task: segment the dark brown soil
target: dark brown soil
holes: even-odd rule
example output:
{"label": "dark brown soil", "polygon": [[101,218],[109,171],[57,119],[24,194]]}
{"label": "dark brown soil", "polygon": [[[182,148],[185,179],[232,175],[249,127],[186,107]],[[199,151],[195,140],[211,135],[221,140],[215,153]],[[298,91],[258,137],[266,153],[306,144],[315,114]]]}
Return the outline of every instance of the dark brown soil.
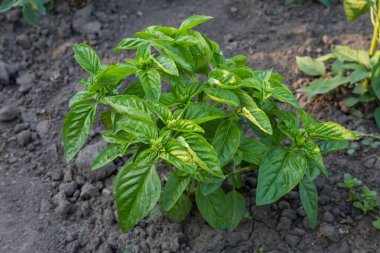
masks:
{"label": "dark brown soil", "polygon": [[[371,227],[371,218],[363,215],[345,202],[346,192],[336,187],[345,172],[351,173],[380,193],[380,164],[379,149],[369,149],[361,145],[351,157],[344,152],[332,154],[324,159],[331,173],[328,178],[322,177],[317,180],[319,195],[319,224],[316,230],[310,230],[296,191],[291,192],[279,202],[270,206],[258,207],[254,205],[256,178],[254,174],[246,174],[244,193],[247,199],[252,218],[244,220],[234,232],[216,232],[206,224],[195,209],[183,223],[173,223],[160,214],[151,217],[126,234],[120,232],[114,212],[115,208],[112,193],[112,182],[116,172],[113,166],[107,169],[110,175],[96,175],[101,180],[93,180],[95,175],[87,175],[86,168],[81,168],[91,158],[84,156],[67,165],[62,155],[61,126],[68,109],[68,100],[78,88],[76,84],[84,74],[74,60],[71,47],[74,43],[83,42],[92,45],[106,62],[111,62],[121,57],[113,54],[112,49],[118,41],[149,25],[158,24],[176,26],[187,16],[198,14],[215,16],[214,20],[200,27],[201,31],[220,43],[226,55],[249,54],[250,65],[258,69],[271,68],[285,76],[290,87],[297,88],[309,81],[298,72],[295,63],[295,55],[316,55],[327,53],[332,44],[342,44],[364,49],[369,47],[371,26],[367,16],[352,24],[346,23],[340,2],[335,0],[335,5],[328,9],[313,1],[298,1],[290,7],[284,7],[281,0],[210,0],[206,1],[172,0],[99,0],[81,10],[70,7],[65,1],[58,1],[51,11],[42,18],[40,28],[32,28],[23,21],[18,10],[0,15],[0,110],[9,112],[8,121],[0,120],[0,252],[102,252],[263,252],[324,252],[380,252],[380,233]],[[356,118],[339,110],[338,101],[320,102],[307,105],[303,96],[298,95],[301,103],[323,120],[335,121],[351,129],[366,132],[379,133],[372,120]],[[99,147],[100,127],[95,127],[91,133],[89,153]]]}

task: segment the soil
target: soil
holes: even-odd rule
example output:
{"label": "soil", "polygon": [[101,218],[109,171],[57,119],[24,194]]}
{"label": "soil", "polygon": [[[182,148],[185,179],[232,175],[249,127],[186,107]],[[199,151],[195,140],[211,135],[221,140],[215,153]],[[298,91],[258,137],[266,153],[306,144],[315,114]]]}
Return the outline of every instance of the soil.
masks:
{"label": "soil", "polygon": [[[299,73],[295,64],[295,55],[317,55],[328,53],[333,44],[345,44],[361,50],[369,47],[372,26],[366,16],[351,24],[346,22],[340,1],[335,1],[331,8],[325,8],[316,1],[297,1],[289,7],[283,6],[282,0],[210,0],[206,1],[172,0],[97,0],[83,9],[72,8],[64,1],[57,1],[46,16],[40,17],[40,28],[33,28],[24,22],[18,9],[0,15],[0,245],[0,252],[99,252],[103,253],[122,252],[335,252],[380,252],[380,233],[371,226],[372,218],[362,214],[345,201],[347,193],[336,186],[347,172],[360,179],[371,188],[380,193],[380,164],[379,149],[370,149],[360,143],[353,155],[342,152],[329,155],[324,159],[331,175],[317,179],[319,194],[319,221],[316,230],[310,229],[295,189],[280,201],[270,206],[258,207],[254,205],[256,178],[254,173],[245,175],[246,184],[243,190],[252,218],[244,220],[234,232],[217,232],[207,225],[196,210],[182,223],[174,223],[159,214],[152,215],[125,235],[118,228],[112,192],[112,183],[117,167],[112,165],[104,172],[95,175],[88,172],[88,164],[94,153],[101,145],[99,135],[101,129],[98,125],[91,131],[88,148],[76,161],[68,164],[63,159],[61,132],[62,122],[68,111],[68,100],[78,89],[77,82],[85,75],[73,58],[72,45],[79,42],[91,44],[106,62],[113,62],[122,56],[113,54],[112,49],[120,40],[147,26],[155,24],[177,26],[187,15],[200,14],[215,16],[214,20],[198,28],[220,44],[228,56],[240,53],[249,56],[251,66],[258,69],[272,68],[283,75],[291,88],[295,89],[311,81]],[[321,120],[335,121],[351,129],[364,132],[379,133],[372,120],[354,117],[340,110],[338,100],[320,99],[309,105],[299,93],[300,103]]]}

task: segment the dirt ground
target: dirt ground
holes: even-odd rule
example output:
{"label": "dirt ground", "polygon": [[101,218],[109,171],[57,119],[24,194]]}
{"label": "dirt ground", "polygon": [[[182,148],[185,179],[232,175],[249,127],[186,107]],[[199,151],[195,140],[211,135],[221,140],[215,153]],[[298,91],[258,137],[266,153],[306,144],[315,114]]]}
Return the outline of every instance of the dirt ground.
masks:
{"label": "dirt ground", "polygon": [[[72,8],[64,1],[60,1],[42,18],[40,28],[33,28],[25,23],[16,9],[0,16],[0,252],[38,253],[43,252],[98,252],[102,253],[123,252],[279,252],[380,252],[380,233],[371,226],[371,218],[363,215],[345,202],[348,193],[337,187],[345,172],[349,172],[380,193],[380,149],[371,149],[361,146],[350,156],[345,152],[335,153],[325,158],[325,162],[330,171],[330,177],[322,177],[317,180],[319,195],[319,223],[315,230],[310,229],[296,191],[291,192],[276,204],[260,207],[254,205],[256,174],[252,173],[245,176],[246,185],[243,192],[247,199],[252,218],[244,220],[234,232],[217,232],[207,225],[196,210],[182,223],[173,223],[160,214],[150,216],[125,235],[119,230],[112,193],[112,183],[118,165],[112,165],[97,173],[90,173],[88,166],[102,145],[99,134],[102,129],[98,125],[91,131],[89,144],[74,162],[68,164],[64,161],[61,137],[62,122],[68,110],[68,100],[78,88],[77,82],[85,75],[73,58],[72,45],[79,42],[91,44],[106,62],[112,62],[122,56],[113,54],[112,49],[120,40],[147,26],[155,24],[177,26],[185,18],[194,14],[212,15],[215,19],[201,26],[200,30],[220,43],[226,55],[243,54],[249,55],[250,65],[257,69],[271,69],[284,75],[292,90],[310,81],[300,74],[295,65],[295,55],[316,55],[327,53],[332,44],[342,44],[364,49],[369,47],[371,26],[367,16],[352,24],[347,23],[339,0],[329,9],[309,0],[299,1],[289,7],[284,7],[281,0],[128,0],[97,0],[83,9]],[[322,120],[335,121],[351,129],[366,132],[379,133],[372,120],[352,116],[339,110],[338,101],[322,102],[307,105],[303,96],[297,95],[301,103]]]}

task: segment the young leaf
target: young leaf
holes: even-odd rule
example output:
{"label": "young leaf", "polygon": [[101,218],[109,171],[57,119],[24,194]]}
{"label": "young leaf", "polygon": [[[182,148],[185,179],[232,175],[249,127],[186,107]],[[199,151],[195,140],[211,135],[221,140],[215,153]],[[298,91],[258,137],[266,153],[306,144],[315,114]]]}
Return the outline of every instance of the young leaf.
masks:
{"label": "young leaf", "polygon": [[349,78],[341,76],[335,76],[334,78],[330,79],[319,79],[315,80],[307,87],[303,87],[297,90],[299,92],[303,92],[307,94],[309,100],[316,95],[320,94],[324,94],[340,86],[349,82]]}
{"label": "young leaf", "polygon": [[98,55],[90,46],[82,44],[77,44],[73,46],[74,52],[74,56],[77,61],[82,68],[87,72],[94,75],[97,74],[100,69],[102,64]]}
{"label": "young leaf", "polygon": [[119,172],[115,184],[116,194],[115,192],[117,210],[121,228],[125,233],[129,230],[145,217],[158,201],[161,193],[161,186],[160,179],[154,166],[148,165],[137,167],[132,165],[124,166]]}
{"label": "young leaf", "polygon": [[256,205],[262,205],[269,204],[277,200],[293,189],[298,184],[305,174],[307,166],[307,161],[304,155],[293,151],[292,152],[282,148],[276,148],[271,151],[263,160],[260,167],[259,172],[256,196]]}
{"label": "young leaf", "polygon": [[318,124],[310,129],[310,136],[322,139],[336,140],[338,141],[351,140],[355,140],[359,138],[353,133],[339,124],[332,122],[323,122]]}
{"label": "young leaf", "polygon": [[185,195],[181,195],[180,197],[173,207],[169,210],[164,212],[165,216],[169,217],[168,218],[177,222],[179,222],[183,221],[187,217],[191,210],[192,204],[189,198]]}
{"label": "young leaf", "polygon": [[239,146],[241,133],[241,127],[240,123],[232,119],[227,121],[222,121],[217,129],[213,140],[212,145],[218,156],[220,163],[222,167],[228,163],[233,157],[237,150]]}
{"label": "young leaf", "polygon": [[162,208],[166,211],[169,211],[176,203],[182,195],[184,191],[188,185],[190,181],[190,177],[182,177],[178,176],[173,173],[169,177],[166,183],[162,193],[161,200],[161,204]]}
{"label": "young leaf", "polygon": [[306,177],[305,176],[301,182],[300,181],[299,188],[300,198],[310,224],[312,228],[315,228],[317,223],[318,207],[318,193],[315,184]]}
{"label": "young leaf", "polygon": [[274,134],[273,133],[272,127],[269,119],[265,112],[258,108],[252,108],[248,109],[244,107],[243,107],[240,114],[241,115],[245,117],[254,124],[261,130],[266,133],[270,135]]}
{"label": "young leaf", "polygon": [[308,75],[313,76],[324,76],[326,73],[326,71],[324,63],[320,60],[311,58],[312,57],[296,57],[296,60],[298,68],[303,72]]}
{"label": "young leaf", "polygon": [[64,154],[67,161],[72,160],[82,147],[86,141],[89,132],[95,118],[97,104],[86,102],[75,104],[68,114],[65,119],[63,127],[63,134]]}
{"label": "young leaf", "polygon": [[[352,84],[354,84],[365,79],[367,79],[370,74],[371,73],[367,71],[369,70],[360,70],[360,69],[352,72],[349,77],[351,85]],[[372,74],[372,78],[374,75],[375,74]],[[372,83],[373,81],[375,79],[372,79]],[[374,71],[374,70],[375,69],[371,70]],[[372,86],[373,88],[373,85]],[[380,93],[379,94],[380,96]]]}
{"label": "young leaf", "polygon": [[370,58],[369,53],[363,50],[356,50],[349,48],[351,47],[343,46],[335,46],[332,51],[335,57],[344,61],[351,62],[357,62],[368,68],[370,64]]}
{"label": "young leaf", "polygon": [[239,100],[236,94],[232,92],[231,91],[218,88],[206,88],[204,91],[211,99],[220,103],[226,104],[234,108],[237,108],[239,105]]}
{"label": "young leaf", "polygon": [[246,202],[244,197],[238,192],[234,190],[230,191],[232,192],[227,193],[226,198],[227,207],[227,211],[226,228],[230,231],[234,230],[239,224],[244,215],[246,211]]}
{"label": "young leaf", "polygon": [[179,30],[186,30],[190,29],[194,27],[211,19],[213,19],[213,17],[209,16],[196,15],[189,17],[182,22],[179,28]]}
{"label": "young leaf", "polygon": [[372,1],[370,0],[344,0],[343,2],[344,10],[349,21],[353,21],[360,17],[362,15],[368,12],[369,11],[372,4]]}
{"label": "young leaf", "polygon": [[161,91],[161,84],[160,75],[158,71],[154,69],[148,69],[144,70],[139,70],[137,71],[137,75],[139,78],[148,100],[153,100],[158,101],[160,97]]}

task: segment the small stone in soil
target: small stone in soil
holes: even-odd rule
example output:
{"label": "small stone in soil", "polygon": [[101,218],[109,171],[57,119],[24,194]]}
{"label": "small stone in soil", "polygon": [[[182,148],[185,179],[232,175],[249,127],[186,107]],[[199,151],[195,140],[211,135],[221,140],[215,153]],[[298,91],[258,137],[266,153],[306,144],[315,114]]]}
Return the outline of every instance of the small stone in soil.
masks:
{"label": "small stone in soil", "polygon": [[324,212],[323,215],[323,220],[329,223],[332,223],[334,220],[334,216],[329,212]]}
{"label": "small stone in soil", "polygon": [[36,130],[38,135],[42,140],[43,138],[48,133],[50,129],[51,131],[51,124],[49,120],[45,120],[38,122],[36,126]]}
{"label": "small stone in soil", "polygon": [[29,126],[29,124],[27,123],[19,123],[21,124],[17,124],[14,129],[14,133],[18,133],[23,130],[27,129]]}
{"label": "small stone in soil", "polygon": [[19,112],[19,110],[15,107],[11,107],[13,106],[6,105],[0,109],[0,121],[7,122],[5,121],[10,121],[14,119],[18,116]]}
{"label": "small stone in soil", "polygon": [[31,134],[30,130],[24,130],[17,134],[17,141],[20,146],[24,146],[28,144],[30,142],[31,138]]}
{"label": "small stone in soil", "polygon": [[334,242],[339,242],[340,239],[338,231],[335,228],[335,227],[329,224],[322,224],[319,229],[319,234],[320,234],[326,237],[329,241]]}
{"label": "small stone in soil", "polygon": [[72,196],[74,192],[75,192],[78,187],[77,183],[75,182],[72,182],[68,183],[64,183],[59,186],[59,190],[65,192],[66,196]]}
{"label": "small stone in soil", "polygon": [[285,239],[287,243],[293,247],[298,246],[296,245],[300,242],[301,238],[295,235],[291,235],[289,234],[287,235],[286,235]]}
{"label": "small stone in soil", "polygon": [[96,187],[89,183],[85,183],[82,187],[81,191],[81,195],[80,196],[81,200],[87,200],[98,195],[99,194],[99,190]]}
{"label": "small stone in soil", "polygon": [[42,213],[48,212],[53,208],[52,204],[49,200],[45,199],[42,199],[40,205],[40,212],[44,212]]}

